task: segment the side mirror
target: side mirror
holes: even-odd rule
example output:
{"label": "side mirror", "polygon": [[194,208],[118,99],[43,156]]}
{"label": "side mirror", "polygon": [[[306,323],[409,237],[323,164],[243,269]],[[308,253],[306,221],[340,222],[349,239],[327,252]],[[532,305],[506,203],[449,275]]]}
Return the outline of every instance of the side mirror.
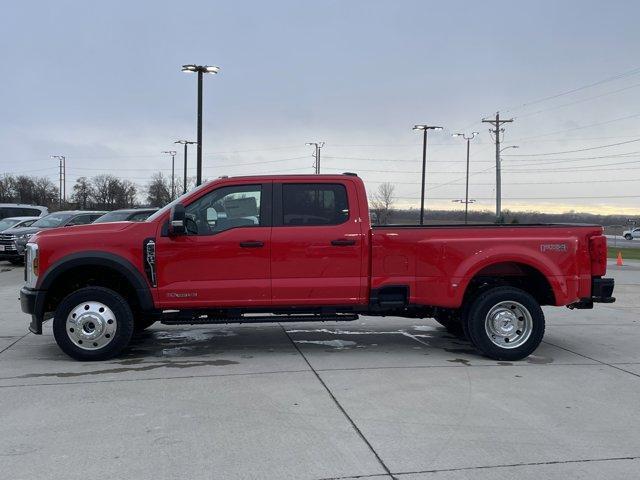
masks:
{"label": "side mirror", "polygon": [[170,212],[169,221],[168,232],[170,236],[181,235],[186,234],[185,221],[185,207],[180,202],[172,207]]}

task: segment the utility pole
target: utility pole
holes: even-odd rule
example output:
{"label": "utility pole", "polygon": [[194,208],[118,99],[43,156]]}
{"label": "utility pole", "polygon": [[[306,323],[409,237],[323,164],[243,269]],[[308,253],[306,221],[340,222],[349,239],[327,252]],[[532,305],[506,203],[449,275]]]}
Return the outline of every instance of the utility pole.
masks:
{"label": "utility pole", "polygon": [[161,153],[167,154],[171,156],[172,160],[172,165],[171,184],[171,199],[173,200],[175,197],[175,156],[177,152],[172,150],[173,151],[162,151]]}
{"label": "utility pole", "polygon": [[54,158],[59,160],[59,207],[62,208],[64,202],[66,202],[66,157],[61,155],[53,155],[49,158]]}
{"label": "utility pole", "polygon": [[495,119],[483,119],[482,123],[489,123],[494,126],[494,129],[488,130],[495,135],[496,163],[496,221],[500,221],[501,215],[501,170],[500,147],[500,133],[504,133],[504,128],[501,128],[501,124],[513,122],[513,119],[500,119],[499,112],[496,112],[496,115]]}
{"label": "utility pole", "polygon": [[469,173],[470,151],[470,142],[474,137],[480,133],[476,132],[472,132],[471,136],[467,136],[463,133],[458,133],[451,135],[454,137],[461,137],[465,140],[467,145],[466,152],[466,177],[465,200],[465,215],[464,217],[466,225],[468,222],[468,206],[470,202],[469,197]]}
{"label": "utility pole", "polygon": [[308,142],[304,145],[310,146],[314,146],[315,147],[315,151],[314,155],[315,161],[314,168],[315,166],[315,174],[320,174],[320,160],[321,150],[324,146],[326,142]]}

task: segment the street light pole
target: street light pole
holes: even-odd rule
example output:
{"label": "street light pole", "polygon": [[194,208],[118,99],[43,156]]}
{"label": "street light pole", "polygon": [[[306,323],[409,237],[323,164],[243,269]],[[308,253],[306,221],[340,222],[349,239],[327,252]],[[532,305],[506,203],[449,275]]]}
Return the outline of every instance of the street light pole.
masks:
{"label": "street light pole", "polygon": [[413,128],[414,131],[423,131],[423,143],[422,166],[421,193],[420,221],[420,225],[424,225],[424,215],[425,193],[426,162],[427,140],[427,130],[442,130],[442,127],[436,126],[430,126],[422,124],[420,125],[415,125]]}
{"label": "street light pole", "polygon": [[325,143],[326,142],[308,142],[304,145],[310,146],[314,146],[315,148],[314,159],[315,157],[315,174],[320,174],[320,152],[323,147],[324,147]]}
{"label": "street light pole", "polygon": [[197,98],[197,177],[196,184],[199,186],[202,182],[202,101],[203,97],[202,93],[203,89],[203,73],[217,74],[221,68],[213,66],[189,64],[182,66],[182,71],[189,73],[198,73]]}
{"label": "street light pole", "polygon": [[474,137],[480,133],[477,132],[472,132],[471,136],[467,137],[464,133],[458,133],[451,135],[454,137],[462,137],[466,142],[466,175],[465,198],[465,215],[464,217],[466,225],[468,222],[468,204],[470,203],[469,198],[469,172],[470,150],[470,142]]}
{"label": "street light pole", "polygon": [[171,184],[171,199],[173,200],[175,197],[175,156],[177,152],[172,150],[170,151],[162,151],[161,153],[167,154],[171,156],[172,160],[172,165]]}
{"label": "street light pole", "polygon": [[179,140],[174,142],[176,144],[183,144],[184,146],[184,162],[183,185],[183,193],[184,195],[187,191],[187,163],[188,145],[192,144],[196,144],[197,142],[190,141],[184,140]]}

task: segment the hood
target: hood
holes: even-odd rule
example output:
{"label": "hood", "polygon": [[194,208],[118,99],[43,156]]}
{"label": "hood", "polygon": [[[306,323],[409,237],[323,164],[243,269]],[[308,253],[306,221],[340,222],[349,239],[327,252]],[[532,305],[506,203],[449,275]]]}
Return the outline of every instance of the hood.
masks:
{"label": "hood", "polygon": [[36,229],[40,232],[37,238],[48,238],[64,236],[71,234],[75,236],[79,235],[116,233],[129,228],[133,226],[145,222],[128,222],[114,222],[82,225],[44,229]]}
{"label": "hood", "polygon": [[18,227],[16,228],[10,228],[4,231],[2,233],[15,235],[32,234],[38,232],[43,229],[36,227]]}

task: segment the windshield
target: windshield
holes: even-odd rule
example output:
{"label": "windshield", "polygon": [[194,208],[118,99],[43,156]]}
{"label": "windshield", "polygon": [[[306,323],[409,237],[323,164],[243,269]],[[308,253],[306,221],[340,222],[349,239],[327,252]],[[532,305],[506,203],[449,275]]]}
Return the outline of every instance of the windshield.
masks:
{"label": "windshield", "polygon": [[38,220],[32,224],[32,227],[45,228],[52,228],[60,226],[64,222],[70,218],[74,214],[63,214],[55,213],[46,216]]}
{"label": "windshield", "polygon": [[109,222],[126,221],[131,214],[131,212],[127,211],[112,211],[100,217],[92,223],[104,223]]}
{"label": "windshield", "polygon": [[2,219],[4,220],[0,220],[0,231],[6,230],[7,229],[19,223],[19,220],[15,219]]}
{"label": "windshield", "polygon": [[147,221],[154,221],[164,214],[164,213],[169,211],[172,207],[178,203],[181,203],[183,199],[192,194],[202,189],[207,186],[212,182],[206,182],[192,190],[182,195],[168,204],[163,207],[148,218]]}

